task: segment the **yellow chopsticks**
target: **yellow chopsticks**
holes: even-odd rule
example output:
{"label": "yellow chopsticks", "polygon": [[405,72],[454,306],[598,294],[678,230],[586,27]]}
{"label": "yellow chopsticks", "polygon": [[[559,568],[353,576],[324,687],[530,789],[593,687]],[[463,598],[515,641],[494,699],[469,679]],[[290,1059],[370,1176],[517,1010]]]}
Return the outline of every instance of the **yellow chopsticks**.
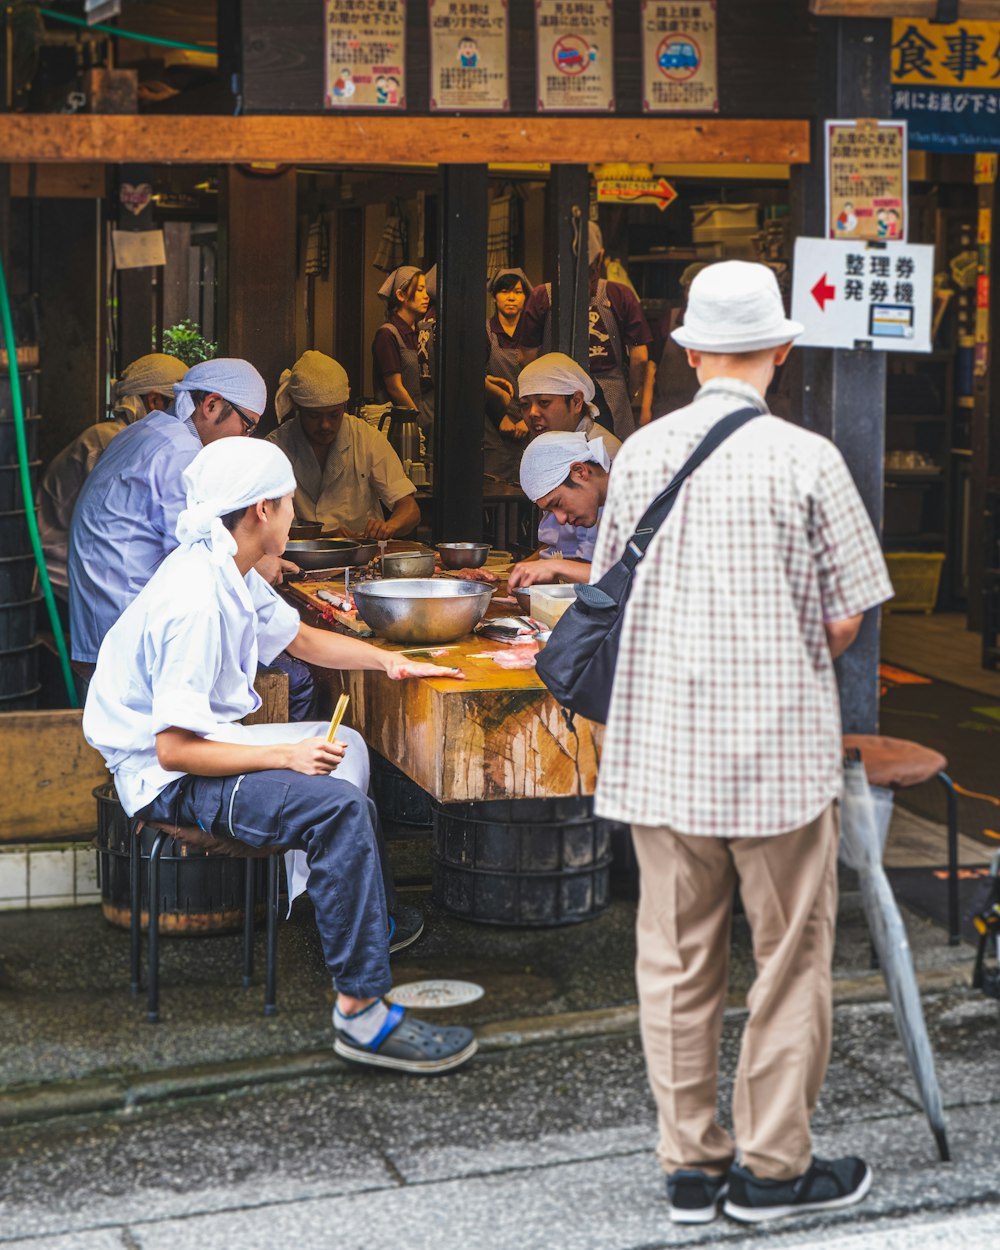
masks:
{"label": "yellow chopsticks", "polygon": [[339,698],[331,720],[326,739],[327,743],[332,743],[339,728],[349,703],[349,697],[346,693],[342,693]]}

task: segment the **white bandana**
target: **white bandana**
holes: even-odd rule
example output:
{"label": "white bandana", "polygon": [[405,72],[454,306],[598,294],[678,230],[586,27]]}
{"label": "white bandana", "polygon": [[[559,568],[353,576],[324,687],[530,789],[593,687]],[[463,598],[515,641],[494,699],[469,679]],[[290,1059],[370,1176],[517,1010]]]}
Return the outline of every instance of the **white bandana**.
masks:
{"label": "white bandana", "polygon": [[111,406],[116,415],[130,423],[146,415],[146,410],[141,397],[152,392],[172,400],[174,396],[174,384],[182,380],[188,371],[188,366],[174,356],[160,353],[152,353],[140,357],[130,363],[112,385],[112,399]]}
{"label": "white bandana", "polygon": [[213,560],[221,565],[237,551],[236,543],[221,521],[221,517],[262,500],[279,499],[294,492],[296,483],[291,464],[284,452],[273,443],[255,439],[234,438],[217,440],[202,449],[183,473],[188,505],[178,518],[175,534],[181,546],[190,546],[198,542],[206,542],[211,549]]}
{"label": "white bandana", "polygon": [[582,431],[570,432],[549,432],[541,434],[528,443],[520,463],[520,483],[525,494],[534,502],[542,499],[566,480],[573,464],[593,462],[606,471],[610,468],[611,458],[601,435],[589,440]]}
{"label": "white bandana", "polygon": [[592,401],[595,395],[595,385],[589,374],[574,360],[564,353],[551,352],[537,358],[522,369],[518,377],[518,393],[521,398],[539,394],[556,395],[572,395],[577,392],[582,393],[587,411],[596,418],[599,411]]}
{"label": "white bandana", "polygon": [[194,365],[182,380],[174,384],[175,410],[177,417],[185,421],[193,412],[195,406],[189,392],[196,391],[219,394],[225,399],[258,415],[263,413],[267,403],[267,388],[259,372],[247,361],[236,358],[218,358]]}

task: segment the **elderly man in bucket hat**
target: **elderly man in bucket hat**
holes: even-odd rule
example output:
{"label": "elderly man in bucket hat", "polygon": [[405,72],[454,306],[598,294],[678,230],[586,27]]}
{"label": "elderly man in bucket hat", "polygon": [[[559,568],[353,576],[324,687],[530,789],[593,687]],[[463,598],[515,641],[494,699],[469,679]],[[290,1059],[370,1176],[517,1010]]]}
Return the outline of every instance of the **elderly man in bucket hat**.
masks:
{"label": "elderly man in bucket hat", "polygon": [[[684,325],[673,332],[702,384],[693,402],[632,435],[616,458],[593,560],[592,582],[618,561],[644,511],[719,419],[749,407],[759,413],[727,438],[682,485],[676,505],[639,562],[623,623],[596,797],[599,815],[631,823],[642,883],[636,937],[642,1038],[659,1120],[658,1158],[666,1175],[670,1216],[676,1223],[714,1220],[721,1203],[729,1217],[750,1223],[859,1202],[871,1184],[870,1168],[859,1158],[819,1159],[812,1152],[810,1121],[824,1078],[831,1037],[831,960],[836,913],[837,799],[841,785],[841,727],[833,662],[855,639],[863,613],[892,595],[876,534],[839,452],[829,441],[768,414],[763,395],[802,327],[786,318],[774,274],[765,266],[734,261],[711,265],[693,279]],[[716,1121],[717,1053],[725,1001],[732,902],[738,886],[752,934],[757,972],[735,1081],[732,1135]]]}

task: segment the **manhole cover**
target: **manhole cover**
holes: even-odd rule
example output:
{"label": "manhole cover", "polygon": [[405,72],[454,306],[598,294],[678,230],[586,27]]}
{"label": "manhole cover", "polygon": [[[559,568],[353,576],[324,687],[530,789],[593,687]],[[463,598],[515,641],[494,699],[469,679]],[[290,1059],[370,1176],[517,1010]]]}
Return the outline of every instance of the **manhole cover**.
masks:
{"label": "manhole cover", "polygon": [[452,980],[424,980],[396,986],[385,995],[388,1000],[404,1007],[417,1009],[444,1008],[454,1007],[474,1002],[483,996],[484,992],[483,988],[471,982]]}

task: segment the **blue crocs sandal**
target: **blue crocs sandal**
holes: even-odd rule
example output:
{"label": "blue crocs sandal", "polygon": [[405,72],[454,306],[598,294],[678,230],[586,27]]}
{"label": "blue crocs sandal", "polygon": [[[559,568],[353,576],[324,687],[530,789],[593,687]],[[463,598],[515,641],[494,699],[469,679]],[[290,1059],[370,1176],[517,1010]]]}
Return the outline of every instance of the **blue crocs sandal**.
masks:
{"label": "blue crocs sandal", "polygon": [[339,1029],[335,1030],[334,1051],[341,1057],[354,1063],[385,1068],[415,1074],[437,1074],[454,1070],[469,1060],[477,1051],[477,1043],[472,1030],[462,1027],[438,1027],[407,1015],[405,1008],[390,1003],[384,1026],[370,1044],[364,1045],[356,1042]]}

